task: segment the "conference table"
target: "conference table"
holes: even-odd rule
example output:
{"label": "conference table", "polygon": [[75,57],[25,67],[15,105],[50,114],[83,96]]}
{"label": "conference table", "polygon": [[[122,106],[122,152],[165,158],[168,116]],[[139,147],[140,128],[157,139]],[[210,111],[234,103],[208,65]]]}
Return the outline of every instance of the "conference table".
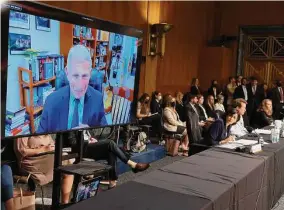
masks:
{"label": "conference table", "polygon": [[[86,210],[90,209],[131,210],[184,210],[255,210],[269,210],[275,205],[283,193],[284,189],[284,138],[280,138],[279,142],[264,145],[261,152],[254,154],[247,154],[221,148],[214,147],[151,172],[111,190],[98,194],[97,196],[68,207],[69,210],[82,209]],[[270,135],[262,135],[265,141],[269,143]]]}

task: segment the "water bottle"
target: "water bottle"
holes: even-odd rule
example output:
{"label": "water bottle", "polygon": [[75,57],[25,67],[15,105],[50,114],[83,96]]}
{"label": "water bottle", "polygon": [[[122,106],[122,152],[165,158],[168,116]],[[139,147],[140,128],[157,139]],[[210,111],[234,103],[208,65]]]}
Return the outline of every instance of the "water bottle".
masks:
{"label": "water bottle", "polygon": [[283,138],[284,138],[284,117],[282,121],[281,132],[280,137]]}
{"label": "water bottle", "polygon": [[276,128],[278,129],[275,129],[275,138],[276,142],[279,142],[280,133],[280,129]]}
{"label": "water bottle", "polygon": [[271,129],[271,139],[272,143],[276,143],[275,140],[276,140],[275,137],[276,137],[275,133],[275,129],[273,129],[275,128]]}
{"label": "water bottle", "polygon": [[259,142],[261,145],[262,147],[264,144],[264,140],[262,136],[259,137]]}

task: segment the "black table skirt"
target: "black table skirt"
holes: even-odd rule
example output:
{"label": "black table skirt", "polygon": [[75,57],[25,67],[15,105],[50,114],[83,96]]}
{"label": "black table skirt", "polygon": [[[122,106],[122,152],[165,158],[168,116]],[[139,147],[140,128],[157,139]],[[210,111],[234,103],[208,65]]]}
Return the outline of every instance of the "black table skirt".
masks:
{"label": "black table skirt", "polygon": [[[149,173],[109,191],[98,194],[98,196],[79,203],[68,208],[69,209],[99,209],[122,210],[138,209],[157,210],[176,209],[181,210],[185,209],[190,210],[255,210],[270,210],[277,202],[283,193],[284,189],[284,139],[281,139],[279,143],[274,144],[264,145],[262,152],[252,155],[225,150],[218,148],[212,148],[195,155],[173,163],[160,169]],[[265,136],[264,139],[268,140],[269,136]]]}

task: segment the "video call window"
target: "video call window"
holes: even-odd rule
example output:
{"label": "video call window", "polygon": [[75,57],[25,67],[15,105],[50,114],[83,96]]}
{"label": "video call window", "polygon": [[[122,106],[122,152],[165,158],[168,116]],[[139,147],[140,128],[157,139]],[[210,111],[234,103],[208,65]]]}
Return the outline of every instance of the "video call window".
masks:
{"label": "video call window", "polygon": [[138,38],[68,23],[11,10],[9,21],[8,63],[7,78],[7,86],[5,132],[6,137],[10,136],[27,135],[37,133],[49,133],[87,127],[93,127],[128,123],[133,99],[137,58]]}

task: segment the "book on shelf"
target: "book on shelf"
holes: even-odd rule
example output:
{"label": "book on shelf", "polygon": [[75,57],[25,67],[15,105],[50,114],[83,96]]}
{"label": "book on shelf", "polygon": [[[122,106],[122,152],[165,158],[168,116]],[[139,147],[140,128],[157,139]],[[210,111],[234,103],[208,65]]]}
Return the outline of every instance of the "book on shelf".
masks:
{"label": "book on shelf", "polygon": [[100,30],[97,30],[97,32],[96,37],[97,41],[109,41],[109,32]]}
{"label": "book on shelf", "polygon": [[9,110],[6,111],[5,128],[5,132],[7,136],[13,136],[22,134],[23,130],[25,133],[29,132],[29,122],[26,118],[26,108],[24,107],[19,108],[21,109],[12,110],[14,111]]}
{"label": "book on shelf", "polygon": [[[35,82],[52,78],[54,76],[60,71],[64,69],[64,58],[62,55],[54,54],[49,54],[51,55],[39,56],[34,56],[34,57],[30,59],[24,58],[22,63],[20,67],[31,70],[32,72],[32,77],[33,81],[31,82]],[[29,83],[29,75],[26,71],[22,71],[22,78],[25,82]],[[28,66],[27,64],[28,61]]]}

